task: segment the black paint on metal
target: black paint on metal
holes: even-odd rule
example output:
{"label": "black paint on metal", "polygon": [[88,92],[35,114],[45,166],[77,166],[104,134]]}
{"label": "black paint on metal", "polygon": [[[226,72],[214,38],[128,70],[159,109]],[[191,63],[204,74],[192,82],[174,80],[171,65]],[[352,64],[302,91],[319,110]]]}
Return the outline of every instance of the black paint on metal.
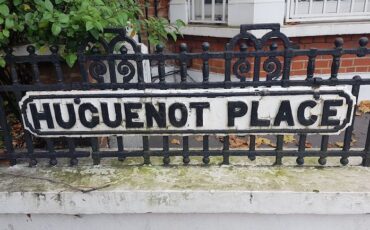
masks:
{"label": "black paint on metal", "polygon": [[[141,52],[141,47],[121,29],[107,29],[106,32],[114,35],[111,40],[96,40],[92,38],[82,42],[77,55],[82,81],[78,82],[68,83],[62,70],[59,48],[54,45],[50,47],[51,55],[37,55],[34,45],[27,47],[28,55],[15,56],[9,48],[5,58],[11,74],[12,84],[0,86],[0,92],[12,93],[19,102],[26,91],[110,90],[151,89],[163,89],[163,96],[167,96],[166,89],[191,89],[214,88],[231,89],[227,96],[235,95],[232,88],[265,87],[280,86],[284,87],[299,86],[312,87],[346,85],[351,86],[353,95],[357,97],[362,85],[370,85],[370,80],[357,77],[353,79],[341,79],[338,73],[342,55],[362,57],[369,55],[370,51],[367,47],[368,39],[364,37],[359,40],[359,47],[343,48],[343,39],[339,38],[335,40],[333,49],[295,49],[287,36],[280,32],[280,24],[258,24],[256,25],[241,25],[239,34],[232,38],[225,46],[225,51],[212,52],[209,43],[203,43],[199,53],[188,52],[187,44],[181,44],[179,53],[164,53],[164,46],[157,46],[155,53],[145,54]],[[78,149],[79,138],[67,137],[67,148],[60,150],[55,147],[56,138],[44,138],[46,145],[44,150],[34,148],[33,135],[25,129],[24,136],[27,149],[14,149],[12,142],[12,128],[8,123],[3,101],[0,96],[0,123],[5,146],[5,154],[0,155],[0,160],[9,160],[11,165],[16,164],[18,159],[28,159],[31,166],[36,166],[38,157],[49,159],[50,165],[57,165],[57,158],[68,158],[72,166],[77,164],[79,158],[92,157],[94,164],[99,164],[102,157],[117,157],[120,161],[132,157],[144,157],[144,164],[149,164],[152,156],[163,156],[163,164],[169,165],[171,156],[182,156],[184,164],[189,164],[191,156],[202,156],[204,164],[208,164],[211,157],[222,156],[224,165],[230,163],[230,156],[246,156],[251,160],[265,156],[275,156],[276,165],[281,165],[283,157],[295,157],[298,165],[304,164],[304,157],[318,157],[319,165],[325,165],[327,157],[341,157],[340,163],[344,165],[348,163],[348,157],[362,157],[364,166],[370,166],[370,124],[364,149],[352,149],[350,144],[353,131],[354,114],[348,112],[347,121],[352,120],[352,125],[347,128],[344,137],[344,145],[342,149],[328,149],[329,136],[323,134],[320,149],[307,149],[305,145],[307,137],[304,131],[289,131],[299,135],[297,150],[284,149],[284,136],[278,134],[275,151],[256,148],[256,135],[249,135],[249,149],[230,149],[228,131],[224,132],[224,149],[210,149],[208,134],[212,134],[212,130],[206,131],[207,135],[203,135],[203,149],[191,148],[188,135],[182,138],[183,146],[182,150],[169,148],[169,131],[163,137],[163,150],[151,150],[148,136],[143,136],[143,150],[127,150],[124,145],[124,133],[105,133],[117,135],[117,150],[99,148],[99,137],[88,138],[91,151]],[[69,118],[59,114],[56,119],[59,126],[67,129],[75,123],[76,113],[80,113],[80,118],[84,119],[86,112],[94,114],[97,108],[88,103],[79,105],[79,111],[73,111],[73,107],[67,105]],[[323,79],[315,76],[315,66],[316,58],[322,55],[332,56],[330,79]],[[305,57],[307,61],[307,76],[305,80],[290,79],[291,61],[297,57]],[[117,112],[123,107],[129,127],[143,127],[142,123],[136,121],[137,115],[136,109],[143,105],[130,103],[126,105],[114,105]],[[188,63],[194,59],[202,60],[203,82],[191,82],[188,78]],[[143,60],[157,61],[159,82],[144,82]],[[224,80],[220,81],[210,81],[210,62],[216,59],[225,60]],[[51,63],[55,69],[55,83],[45,84],[40,80],[40,62]],[[262,126],[270,124],[270,120],[263,120],[258,117],[258,101],[250,108],[240,107],[239,111],[235,106],[228,111],[235,117],[243,113],[243,109],[250,109],[254,118],[252,122]],[[32,84],[21,84],[16,67],[20,64],[30,64],[33,78]],[[179,64],[180,82],[167,82],[165,65],[166,61]],[[34,124],[41,121],[51,126],[48,116],[51,105],[58,114],[60,109],[58,104],[43,106],[43,113],[37,112]],[[151,111],[148,123],[155,122],[162,127],[164,123],[162,107],[153,107],[146,108]],[[107,109],[103,104],[103,122],[114,128],[122,118],[118,112],[114,120],[105,113]],[[330,117],[335,113],[334,106],[327,105],[324,124],[338,123]],[[197,125],[201,125],[205,118],[202,112],[208,105],[192,105],[197,111]],[[280,118],[276,122],[292,122],[290,115],[283,109],[288,106],[284,104]],[[181,126],[188,116],[183,116],[178,120],[174,115],[170,115],[170,124]],[[313,116],[308,117],[300,116],[298,121],[302,124],[310,124],[318,118]],[[308,110],[315,106],[314,100],[301,104],[300,111]],[[260,38],[255,37],[249,30],[271,30]],[[85,119],[84,123],[89,127],[95,127],[97,118],[93,116],[90,120]],[[188,111],[179,103],[171,109],[178,110],[184,115]],[[354,102],[342,95],[350,108]],[[196,135],[198,131],[190,131],[182,134]],[[143,94],[129,94],[124,96],[141,97]],[[23,104],[32,103],[32,97]],[[26,118],[24,126],[30,127]],[[243,130],[244,134],[255,130]],[[151,132],[143,132],[142,135],[149,135]],[[54,95],[43,95],[48,99]],[[138,82],[132,82],[136,75]],[[236,77],[240,81],[234,81],[232,77]],[[146,97],[154,96],[147,93]],[[288,132],[286,129],[278,132]],[[54,133],[59,136],[64,133]],[[20,111],[25,112],[24,106]],[[316,131],[324,133],[321,129]],[[75,102],[79,101],[77,96]]]}

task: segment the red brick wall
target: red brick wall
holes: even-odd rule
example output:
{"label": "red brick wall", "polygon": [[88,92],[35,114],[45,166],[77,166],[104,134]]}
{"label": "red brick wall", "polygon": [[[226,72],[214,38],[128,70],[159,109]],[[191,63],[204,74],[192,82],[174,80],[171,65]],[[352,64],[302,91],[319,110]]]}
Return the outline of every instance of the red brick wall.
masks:
{"label": "red brick wall", "polygon": [[[185,36],[179,39],[176,43],[168,43],[167,49],[178,53],[179,48],[179,44],[184,42],[188,44],[189,52],[202,52],[201,46],[204,41],[210,42],[210,51],[223,51],[226,43],[231,39],[225,38],[206,37],[192,36]],[[330,49],[334,47],[334,41],[337,36],[320,36],[316,37],[309,37],[291,38],[292,42],[301,49],[308,49],[312,48],[325,49]],[[359,58],[354,55],[344,55],[341,59],[341,63],[339,73],[370,72],[370,57]],[[315,74],[329,74],[331,70],[332,56],[318,56],[316,59],[316,63]],[[308,63],[307,57],[297,57],[292,60],[291,75],[306,75],[307,61]],[[370,37],[369,35],[347,35],[341,36],[344,40],[344,48],[355,48],[359,47],[358,43],[359,37],[366,36]],[[211,72],[224,73],[224,60],[220,59],[214,59],[209,61]],[[201,69],[203,63],[201,59],[192,59],[191,68],[197,69]],[[261,77],[266,76],[266,72],[262,71],[260,72]],[[251,58],[252,69],[253,71],[253,61]],[[252,76],[253,72],[252,71],[248,74]]]}
{"label": "red brick wall", "polygon": [[[187,43],[190,52],[202,52],[201,46],[204,41],[210,42],[210,51],[223,51],[226,43],[231,39],[225,38],[190,36],[185,36],[174,43],[174,42],[169,41],[167,45],[167,51],[178,52],[179,50],[179,44],[183,42]],[[318,36],[314,37],[307,37],[291,38],[291,41],[301,49],[308,49],[312,48],[325,49],[329,49],[334,47],[334,41],[337,36]],[[359,58],[352,55],[346,55],[341,57],[341,63],[339,71],[341,73],[370,72],[370,57]],[[332,56],[317,56],[316,63],[315,74],[329,74],[331,70]],[[308,63],[307,57],[297,57],[292,60],[291,75],[306,75],[307,61]],[[359,37],[366,36],[370,37],[370,34],[364,34],[362,35],[347,35],[341,36],[344,40],[344,48],[357,48]],[[224,59],[214,59],[209,61],[211,72],[224,73]],[[168,18],[169,0],[158,0],[158,16]],[[151,0],[147,1],[148,7],[148,15],[153,17],[155,13],[154,2],[155,1]],[[199,59],[192,59],[191,68],[197,69],[201,69],[203,61]],[[267,72],[261,71],[260,76],[265,76]],[[144,7],[145,0],[140,0],[140,1]],[[145,34],[142,34],[144,42],[145,42]],[[250,61],[253,69],[253,60],[251,59]],[[249,74],[250,75],[254,74],[252,70]],[[237,60],[233,60],[234,63]]]}

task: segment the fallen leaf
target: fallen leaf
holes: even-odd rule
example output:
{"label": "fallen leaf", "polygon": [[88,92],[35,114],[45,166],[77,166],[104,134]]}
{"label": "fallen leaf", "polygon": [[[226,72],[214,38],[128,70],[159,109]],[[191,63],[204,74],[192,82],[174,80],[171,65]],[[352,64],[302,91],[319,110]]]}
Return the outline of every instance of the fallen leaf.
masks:
{"label": "fallen leaf", "polygon": [[328,148],[333,148],[335,146],[331,143],[328,143]]}
{"label": "fallen leaf", "polygon": [[202,142],[203,140],[203,136],[199,135],[197,135],[196,137],[195,135],[195,140],[199,142]]}
{"label": "fallen leaf", "polygon": [[229,138],[229,143],[231,148],[238,148],[247,147],[248,145],[248,140],[247,142],[246,138],[237,137],[236,135],[230,135]]}
{"label": "fallen leaf", "polygon": [[360,111],[362,113],[370,113],[370,100],[363,100],[365,101],[361,101],[358,106],[357,108],[359,112]]}
{"label": "fallen leaf", "polygon": [[335,145],[338,147],[343,148],[344,144],[343,142],[335,142]]}
{"label": "fallen leaf", "polygon": [[173,139],[172,138],[170,142],[171,144],[180,145],[180,140],[179,140],[175,138],[174,138]]}
{"label": "fallen leaf", "polygon": [[283,140],[285,144],[291,143],[295,142],[296,138],[295,140],[294,135],[284,135],[284,136]]}
{"label": "fallen leaf", "polygon": [[305,148],[312,148],[313,147],[312,143],[306,142],[305,144]]}
{"label": "fallen leaf", "polygon": [[256,147],[260,147],[259,146],[264,144],[265,145],[271,146],[272,147],[276,147],[276,145],[272,143],[270,139],[261,137],[257,137],[256,140]]}

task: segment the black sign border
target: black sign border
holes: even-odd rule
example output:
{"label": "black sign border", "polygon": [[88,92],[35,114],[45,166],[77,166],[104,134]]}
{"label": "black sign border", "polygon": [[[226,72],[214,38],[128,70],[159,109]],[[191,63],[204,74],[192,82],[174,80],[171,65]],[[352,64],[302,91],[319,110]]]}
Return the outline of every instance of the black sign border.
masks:
{"label": "black sign border", "polygon": [[[57,95],[53,94],[49,95],[28,95],[28,98],[24,100],[21,106],[21,110],[25,125],[30,131],[38,136],[91,136],[104,135],[102,136],[113,135],[135,134],[152,135],[190,134],[273,134],[312,134],[316,133],[329,134],[335,134],[347,125],[353,116],[352,111],[354,111],[353,104],[354,102],[349,95],[342,90],[302,91],[297,90],[287,91],[273,91],[261,90],[254,92],[213,92],[189,93],[167,94],[164,92],[159,94],[155,93],[132,93],[128,94],[122,93],[98,94],[85,94]],[[108,98],[122,98],[165,97],[205,97],[212,98],[219,97],[242,96],[271,96],[294,95],[337,95],[343,97],[348,105],[347,115],[342,124],[337,126],[332,129],[277,129],[263,130],[259,129],[239,130],[234,129],[220,130],[155,130],[136,130],[116,131],[112,130],[108,131],[78,131],[74,132],[68,131],[42,132],[33,128],[28,120],[26,110],[27,106],[26,105],[35,99],[74,98],[95,98],[99,97]],[[61,91],[53,91],[56,92],[63,92]],[[84,91],[87,93],[90,91]]]}

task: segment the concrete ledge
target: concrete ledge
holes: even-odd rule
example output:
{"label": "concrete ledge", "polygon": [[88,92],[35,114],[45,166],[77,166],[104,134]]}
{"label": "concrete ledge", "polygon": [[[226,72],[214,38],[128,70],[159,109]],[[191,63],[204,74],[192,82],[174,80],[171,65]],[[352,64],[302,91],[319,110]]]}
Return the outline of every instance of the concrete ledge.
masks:
{"label": "concrete ledge", "polygon": [[[326,215],[365,214],[370,213],[370,183],[366,183],[370,177],[370,168],[357,166],[337,167],[302,167],[284,166],[280,167],[244,165],[224,166],[212,165],[208,167],[198,166],[196,162],[191,166],[180,166],[164,167],[159,165],[141,166],[133,164],[126,165],[113,159],[99,167],[87,166],[81,166],[77,168],[63,167],[51,167],[40,166],[36,168],[30,168],[20,165],[11,168],[5,167],[0,167],[0,214],[66,214],[70,215],[93,214],[178,213],[186,214],[197,213],[211,214],[224,213],[267,214],[313,214]],[[356,166],[361,160],[357,158],[350,158],[351,164]],[[266,164],[272,163],[273,159],[263,159],[261,163]],[[330,158],[330,162],[339,160]],[[311,160],[305,159],[308,165]]]}
{"label": "concrete ledge", "polygon": [[173,190],[155,191],[131,190],[132,191],[119,190],[117,191],[97,191],[89,193],[63,192],[30,192],[0,193],[0,214],[68,214],[72,215],[83,214],[127,214],[150,213],[180,213],[184,214],[197,213],[211,214],[224,213],[267,214],[320,214],[325,215],[366,214],[370,213],[370,192],[297,192],[287,191],[283,192],[277,191],[219,191],[215,190],[201,191],[184,190],[180,191]]}

